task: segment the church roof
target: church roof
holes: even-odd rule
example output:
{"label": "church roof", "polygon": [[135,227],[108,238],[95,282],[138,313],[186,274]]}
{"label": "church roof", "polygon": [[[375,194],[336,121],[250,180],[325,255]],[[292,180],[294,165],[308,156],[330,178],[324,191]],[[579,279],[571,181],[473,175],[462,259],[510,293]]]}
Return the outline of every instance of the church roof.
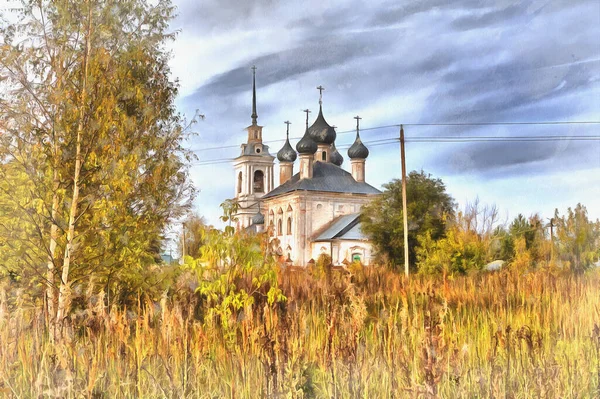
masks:
{"label": "church roof", "polygon": [[[240,156],[248,156],[246,155],[255,156],[273,156],[269,152],[269,146],[261,143],[246,143],[242,145],[242,152]],[[257,146],[259,151],[257,153]]]}
{"label": "church roof", "polygon": [[334,165],[341,166],[343,163],[343,157],[336,148],[335,143],[332,143],[331,150],[331,163],[336,164]]}
{"label": "church roof", "polygon": [[299,172],[286,182],[265,195],[263,198],[270,198],[296,191],[312,191],[342,193],[367,194],[381,194],[379,190],[364,182],[357,182],[349,172],[334,164],[317,161],[313,163],[313,178],[301,179]]}
{"label": "church roof", "polygon": [[317,150],[318,147],[316,142],[312,138],[309,133],[308,128],[307,128],[304,135],[301,139],[296,145],[296,149],[299,154],[314,154]]}
{"label": "church roof", "polygon": [[369,150],[367,148],[362,142],[358,133],[357,131],[357,135],[355,141],[349,149],[348,151],[348,155],[350,159],[365,159],[367,158],[369,154]]}
{"label": "church roof", "polygon": [[286,135],[286,140],[284,145],[277,154],[277,157],[280,162],[293,162],[297,159],[297,155],[295,151],[292,147],[289,141],[289,129]]}
{"label": "church roof", "polygon": [[368,239],[361,231],[359,218],[360,214],[358,213],[354,213],[352,214],[340,216],[332,221],[313,236],[312,241],[316,242],[320,241],[343,240],[366,240]]}
{"label": "church roof", "polygon": [[327,123],[323,115],[322,106],[320,106],[319,113],[317,118],[313,124],[308,128],[308,133],[313,140],[318,144],[331,144],[335,141],[336,137],[336,133],[334,128]]}

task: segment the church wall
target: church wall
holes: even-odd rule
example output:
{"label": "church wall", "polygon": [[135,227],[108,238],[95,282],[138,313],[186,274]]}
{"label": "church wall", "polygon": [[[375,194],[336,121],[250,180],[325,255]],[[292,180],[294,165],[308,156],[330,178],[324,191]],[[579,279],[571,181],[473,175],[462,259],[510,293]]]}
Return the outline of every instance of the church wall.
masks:
{"label": "church wall", "polygon": [[[235,216],[237,220],[234,226],[239,230],[248,227],[251,223],[252,218],[259,212],[259,201],[262,196],[273,189],[273,157],[267,153],[260,156],[241,156],[236,159],[235,168],[235,192],[234,197],[238,200],[239,206],[239,210]],[[259,170],[263,172],[263,192],[255,192],[253,185],[254,172]],[[239,179],[240,172],[243,176],[240,184]],[[238,188],[241,187],[241,192]]]}
{"label": "church wall", "polygon": [[[301,255],[301,250],[298,239],[301,235],[300,232],[304,225],[301,219],[302,212],[300,198],[296,195],[287,195],[279,198],[266,200],[264,204],[265,214],[265,229],[271,228],[271,238],[280,240],[278,245],[283,255],[287,260],[288,254],[295,264]],[[288,218],[291,218],[291,230],[288,230]],[[279,231],[279,223],[281,220],[281,231]]]}
{"label": "church wall", "polygon": [[[282,252],[287,259],[288,252],[294,265],[305,266],[312,259],[317,260],[324,246],[327,254],[331,255],[331,246],[327,243],[312,243],[311,240],[316,233],[338,216],[357,213],[363,205],[371,200],[374,196],[369,196],[340,193],[329,193],[300,191],[290,193],[279,197],[266,199],[263,204],[265,217],[265,229],[269,228],[272,221],[273,238],[277,238]],[[350,252],[350,246],[343,244],[336,244],[340,263],[346,257],[341,255]],[[370,247],[365,242],[352,242],[352,246],[359,243],[364,247],[363,256],[366,260],[370,258]],[[292,234],[287,234],[287,219],[292,216]],[[278,231],[278,225],[280,219],[282,223],[282,235]],[[334,260],[338,258],[334,256]]]}
{"label": "church wall", "polygon": [[372,258],[372,245],[366,241],[356,240],[336,240],[329,242],[313,242],[311,245],[311,255],[316,261],[320,255],[324,253],[332,257],[332,263],[337,266],[342,265],[344,260],[348,262],[352,263],[353,259],[353,255],[359,255],[361,262],[365,265],[371,264]]}

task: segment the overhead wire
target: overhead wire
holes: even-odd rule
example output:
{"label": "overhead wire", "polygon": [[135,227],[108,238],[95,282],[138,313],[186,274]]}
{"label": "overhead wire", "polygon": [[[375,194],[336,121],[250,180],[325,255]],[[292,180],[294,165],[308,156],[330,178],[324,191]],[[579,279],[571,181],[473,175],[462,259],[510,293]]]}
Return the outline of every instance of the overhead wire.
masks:
{"label": "overhead wire", "polygon": [[[448,127],[469,126],[490,126],[531,125],[595,125],[600,124],[600,121],[541,121],[537,122],[484,122],[462,123],[410,123],[386,125],[364,128],[359,129],[361,132],[391,128],[399,128],[401,125],[406,126],[418,126],[423,127],[444,126]],[[230,145],[191,149],[190,151],[195,153],[215,150],[239,148],[239,144],[235,145]],[[356,129],[335,132],[339,135],[355,133]],[[284,142],[286,139],[280,139],[266,140],[262,143],[273,143]],[[558,139],[562,137],[568,138],[573,136],[562,135],[564,136],[550,136]],[[302,137],[290,137],[290,140],[298,140]],[[478,139],[492,137],[490,136],[473,137]],[[421,137],[422,138],[438,138],[437,136]],[[522,136],[534,138],[542,136]],[[460,136],[450,136],[450,138],[455,138]],[[413,141],[416,139],[410,139]]]}
{"label": "overhead wire", "polygon": [[[406,142],[419,143],[459,143],[482,142],[542,142],[565,141],[600,141],[600,135],[522,135],[518,136],[429,136],[409,137],[405,139]],[[491,126],[514,125],[595,125],[600,124],[600,121],[542,121],[538,122],[486,122],[464,123],[414,123],[398,124],[378,126],[360,129],[361,132],[404,126]],[[391,144],[399,142],[399,137],[390,137],[376,140],[365,141],[364,144],[372,147]],[[191,164],[195,166],[200,166],[227,163],[232,162],[235,158],[219,158],[215,159],[200,160]],[[241,145],[228,145],[191,150],[193,152],[237,148]],[[337,132],[337,134],[344,134],[355,133],[357,130],[350,130]],[[263,141],[265,143],[285,142],[285,139]],[[349,148],[352,144],[344,144],[337,147],[339,149],[344,149]],[[300,139],[302,137],[293,137],[292,140]]]}

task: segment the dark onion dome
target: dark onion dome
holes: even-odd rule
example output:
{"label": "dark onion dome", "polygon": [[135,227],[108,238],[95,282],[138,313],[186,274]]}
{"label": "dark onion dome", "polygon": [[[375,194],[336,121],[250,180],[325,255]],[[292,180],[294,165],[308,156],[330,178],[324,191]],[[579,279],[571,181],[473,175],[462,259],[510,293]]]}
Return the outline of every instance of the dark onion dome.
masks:
{"label": "dark onion dome", "polygon": [[296,145],[296,149],[299,154],[313,154],[318,150],[317,144],[310,136],[307,128],[304,135],[301,139]]}
{"label": "dark onion dome", "polygon": [[255,225],[263,225],[264,223],[264,216],[260,211],[252,217],[252,224]]}
{"label": "dark onion dome", "polygon": [[294,162],[298,156],[290,144],[289,139],[289,126],[290,122],[286,121],[287,126],[286,137],[286,141],[284,145],[277,154],[277,157],[280,162]]}
{"label": "dark onion dome", "polygon": [[355,141],[349,149],[348,151],[348,155],[350,159],[365,159],[367,158],[369,154],[369,150],[367,148],[362,142],[358,133],[357,131],[356,141],[355,139]]}
{"label": "dark onion dome", "polygon": [[311,138],[318,144],[331,144],[335,141],[336,137],[336,133],[334,128],[327,123],[323,115],[322,110],[322,106],[320,106],[320,110],[317,118],[313,124],[309,127],[308,132]]}
{"label": "dark onion dome", "polygon": [[335,143],[333,143],[331,149],[331,156],[330,158],[332,163],[340,167],[343,163],[343,157],[336,148]]}

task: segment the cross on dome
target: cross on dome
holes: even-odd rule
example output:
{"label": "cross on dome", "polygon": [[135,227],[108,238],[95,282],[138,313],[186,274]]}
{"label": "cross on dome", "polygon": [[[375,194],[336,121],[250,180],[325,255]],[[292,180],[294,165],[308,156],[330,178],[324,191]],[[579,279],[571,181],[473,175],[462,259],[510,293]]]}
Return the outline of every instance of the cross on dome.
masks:
{"label": "cross on dome", "polygon": [[326,89],[321,85],[316,88],[319,90],[320,95],[319,99],[319,103],[321,106],[322,102],[322,92]]}

